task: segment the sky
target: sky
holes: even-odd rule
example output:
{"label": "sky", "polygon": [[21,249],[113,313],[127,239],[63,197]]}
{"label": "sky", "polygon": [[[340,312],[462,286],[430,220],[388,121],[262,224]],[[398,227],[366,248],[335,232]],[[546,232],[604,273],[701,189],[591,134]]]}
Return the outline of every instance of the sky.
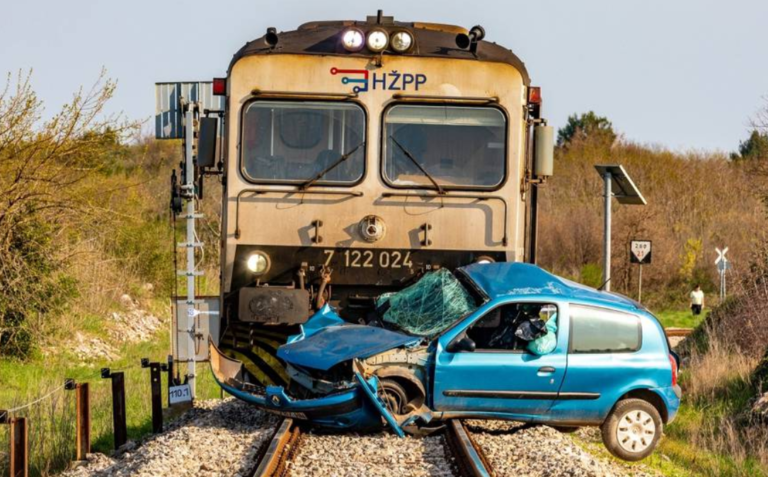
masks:
{"label": "sky", "polygon": [[364,19],[380,8],[397,20],[457,24],[468,28],[478,23],[486,29],[486,39],[512,49],[526,64],[534,85],[543,87],[544,114],[555,127],[563,127],[569,115],[591,110],[608,118],[626,139],[676,150],[733,151],[748,136],[749,121],[761,107],[768,107],[768,3],[764,0],[584,0],[493,1],[413,0],[367,1],[319,0],[242,1],[114,0],[3,0],[0,18],[0,73],[33,70],[32,84],[51,115],[82,86],[91,86],[103,67],[119,87],[109,107],[111,112],[121,112],[131,119],[149,119],[154,115],[155,81],[199,81],[224,76],[233,54],[245,43],[263,35],[268,26],[289,31],[311,20]]}

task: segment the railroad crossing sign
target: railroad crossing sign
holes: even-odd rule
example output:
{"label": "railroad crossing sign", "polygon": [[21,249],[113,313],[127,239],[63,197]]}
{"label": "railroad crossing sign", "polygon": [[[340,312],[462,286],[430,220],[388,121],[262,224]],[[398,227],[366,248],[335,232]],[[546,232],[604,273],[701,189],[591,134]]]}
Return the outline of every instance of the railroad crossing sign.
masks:
{"label": "railroad crossing sign", "polygon": [[647,240],[632,240],[630,243],[630,263],[645,264],[650,264],[652,256],[652,242]]}
{"label": "railroad crossing sign", "polygon": [[725,256],[729,249],[726,246],[722,251],[718,248],[715,249],[718,255],[717,259],[715,260],[715,264],[716,264],[719,272],[723,272],[731,268],[730,262]]}

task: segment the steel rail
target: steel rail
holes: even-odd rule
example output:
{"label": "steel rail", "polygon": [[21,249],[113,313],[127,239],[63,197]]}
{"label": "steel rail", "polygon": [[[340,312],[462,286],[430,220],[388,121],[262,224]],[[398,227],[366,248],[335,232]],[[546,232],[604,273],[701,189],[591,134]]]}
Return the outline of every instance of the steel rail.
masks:
{"label": "steel rail", "polygon": [[301,441],[301,430],[299,426],[294,424],[293,420],[289,418],[285,418],[275,432],[270,442],[260,453],[260,458],[259,463],[255,470],[251,475],[254,477],[274,477],[287,475],[287,462],[296,453]]}
{"label": "steel rail", "polygon": [[446,439],[449,446],[453,454],[457,459],[458,468],[460,475],[468,477],[492,477],[495,475],[481,447],[476,444],[462,422],[457,419],[451,419],[448,423]]}

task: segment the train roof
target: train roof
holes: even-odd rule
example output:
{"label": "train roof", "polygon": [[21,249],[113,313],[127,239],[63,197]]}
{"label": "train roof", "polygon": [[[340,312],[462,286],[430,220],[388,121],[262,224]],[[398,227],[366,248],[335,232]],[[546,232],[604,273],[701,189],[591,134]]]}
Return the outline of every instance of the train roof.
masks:
{"label": "train roof", "polygon": [[258,55],[291,54],[371,58],[379,55],[368,51],[351,52],[344,49],[341,44],[341,34],[349,27],[357,27],[364,31],[374,28],[393,31],[407,30],[414,36],[415,44],[412,50],[406,53],[384,53],[390,55],[456,59],[504,63],[511,65],[519,71],[525,85],[530,85],[530,78],[523,61],[510,50],[494,43],[483,40],[479,41],[474,52],[469,49],[461,49],[456,46],[456,36],[460,33],[467,33],[466,29],[456,26],[415,22],[396,22],[390,17],[383,17],[383,21],[374,17],[369,17],[367,21],[326,21],[305,23],[296,30],[277,33],[278,43],[273,47],[266,42],[266,35],[245,44],[234,56],[229,66],[230,71],[236,62],[244,57]]}

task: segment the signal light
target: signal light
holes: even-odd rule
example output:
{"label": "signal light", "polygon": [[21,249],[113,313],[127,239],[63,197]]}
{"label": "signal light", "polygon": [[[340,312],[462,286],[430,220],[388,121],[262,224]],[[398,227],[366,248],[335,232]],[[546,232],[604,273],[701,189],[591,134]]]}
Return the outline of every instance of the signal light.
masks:
{"label": "signal light", "polygon": [[542,100],[541,92],[541,88],[533,86],[534,87],[529,87],[528,92],[528,102],[532,104],[541,104]]}
{"label": "signal light", "polygon": [[226,78],[213,78],[213,85],[212,89],[213,91],[213,95],[222,96],[226,95]]}

